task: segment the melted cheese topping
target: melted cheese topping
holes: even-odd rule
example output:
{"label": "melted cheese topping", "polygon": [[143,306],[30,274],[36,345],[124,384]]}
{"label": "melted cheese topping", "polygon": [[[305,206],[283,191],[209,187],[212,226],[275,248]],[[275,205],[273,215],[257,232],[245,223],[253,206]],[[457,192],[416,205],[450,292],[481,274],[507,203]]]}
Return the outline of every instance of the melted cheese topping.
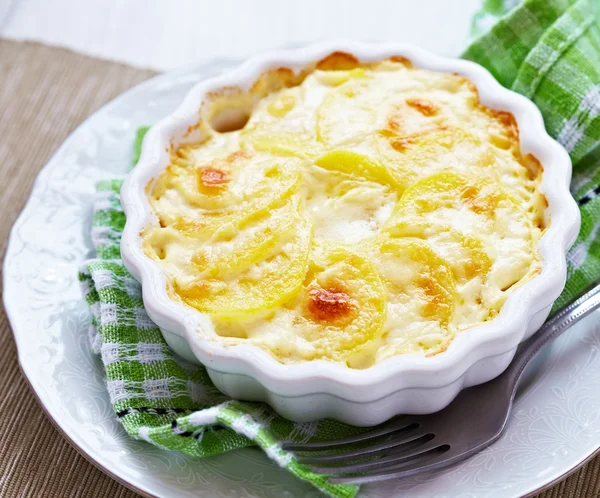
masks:
{"label": "melted cheese topping", "polygon": [[200,123],[208,137],[200,143],[182,146],[173,152],[171,164],[149,187],[149,199],[158,221],[142,233],[146,254],[157,261],[168,276],[170,296],[210,315],[216,333],[208,339],[231,345],[250,343],[265,349],[281,362],[290,363],[320,359],[341,362],[353,368],[366,368],[395,354],[434,354],[444,351],[458,332],[494,319],[509,293],[540,271],[537,243],[543,231],[545,199],[539,189],[542,168],[534,157],[520,154],[517,125],[511,114],[491,110],[479,104],[475,87],[463,77],[413,68],[410,63],[399,58],[363,65],[347,54],[334,54],[310,70],[298,81],[288,78],[279,90],[260,95],[244,128],[221,133],[210,129],[207,117]]}

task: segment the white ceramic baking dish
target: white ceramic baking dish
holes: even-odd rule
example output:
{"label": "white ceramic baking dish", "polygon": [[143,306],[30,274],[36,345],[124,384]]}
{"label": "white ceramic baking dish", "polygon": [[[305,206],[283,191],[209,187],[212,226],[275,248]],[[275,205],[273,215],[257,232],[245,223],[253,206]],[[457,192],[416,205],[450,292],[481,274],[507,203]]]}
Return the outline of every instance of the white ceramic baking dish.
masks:
{"label": "white ceramic baking dish", "polygon": [[[332,42],[297,49],[273,52],[253,58],[234,71],[197,84],[175,112],[151,128],[145,138],[140,161],[123,186],[121,197],[127,218],[121,245],[123,261],[132,274],[142,283],[144,301],[148,314],[161,329],[169,346],[186,359],[204,364],[217,388],[233,398],[266,402],[284,417],[297,421],[310,421],[326,417],[361,426],[375,425],[399,413],[420,414],[434,412],[446,406],[463,388],[488,381],[501,373],[510,362],[519,343],[533,334],[547,318],[553,303],[563,289],[566,277],[566,252],[577,236],[580,222],[579,211],[569,192],[571,165],[567,152],[546,133],[540,112],[531,101],[502,87],[483,67],[471,62],[438,56],[405,44],[369,44],[350,42]],[[519,124],[521,151],[538,157],[544,169],[542,188],[548,200],[546,215],[549,226],[538,246],[543,265],[541,273],[513,293],[493,321],[460,333],[445,352],[432,357],[401,355],[386,360],[366,370],[353,370],[339,364],[317,361],[288,365],[281,364],[263,350],[251,345],[241,345],[227,348],[209,338],[215,334],[209,317],[168,297],[166,290],[166,278],[158,265],[143,253],[139,231],[156,220],[145,195],[145,186],[168,165],[170,147],[197,140],[196,131],[200,108],[208,93],[226,87],[249,89],[254,81],[269,68],[286,67],[297,71],[335,51],[349,52],[365,63],[395,56],[405,56],[416,66],[435,71],[456,72],[468,78],[477,86],[481,102],[491,108],[511,112]]]}

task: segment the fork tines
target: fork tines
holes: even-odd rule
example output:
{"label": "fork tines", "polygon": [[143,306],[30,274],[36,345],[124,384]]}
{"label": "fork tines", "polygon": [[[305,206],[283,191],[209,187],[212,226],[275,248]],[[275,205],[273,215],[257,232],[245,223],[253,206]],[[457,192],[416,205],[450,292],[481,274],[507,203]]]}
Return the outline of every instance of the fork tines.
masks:
{"label": "fork tines", "polygon": [[448,450],[449,446],[437,441],[434,434],[426,431],[417,423],[409,423],[400,419],[363,433],[332,441],[307,443],[283,443],[284,450],[293,451],[299,463],[314,465],[313,472],[334,476],[328,480],[333,483],[362,483],[388,479],[395,476],[400,477],[427,470],[428,464],[435,465],[436,458]]}

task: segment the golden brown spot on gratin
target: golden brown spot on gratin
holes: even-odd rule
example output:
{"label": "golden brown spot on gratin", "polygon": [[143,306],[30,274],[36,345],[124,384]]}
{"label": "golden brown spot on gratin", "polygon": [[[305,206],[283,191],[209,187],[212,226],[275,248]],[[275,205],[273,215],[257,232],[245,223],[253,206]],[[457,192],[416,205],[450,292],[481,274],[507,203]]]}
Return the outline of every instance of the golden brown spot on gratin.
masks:
{"label": "golden brown spot on gratin", "polygon": [[518,125],[512,113],[504,111],[499,111],[490,109],[489,111],[491,115],[495,117],[500,124],[507,129],[511,137],[515,139],[518,138]]}
{"label": "golden brown spot on gratin", "polygon": [[392,132],[394,134],[398,134],[401,130],[403,122],[401,109],[399,107],[395,107],[394,111],[390,114],[387,120],[386,125],[386,131]]}
{"label": "golden brown spot on gratin", "polygon": [[216,168],[208,167],[199,170],[199,187],[204,190],[208,190],[210,192],[218,192],[226,186],[230,182],[230,177],[228,173]]}
{"label": "golden brown spot on gratin", "polygon": [[340,51],[336,51],[316,63],[316,68],[320,70],[348,70],[356,68],[359,64],[359,60],[352,54]]}
{"label": "golden brown spot on gratin", "polygon": [[302,74],[296,75],[292,69],[285,67],[278,67],[264,72],[254,83],[251,88],[250,93],[262,98],[265,96],[280,90],[298,85],[302,82],[305,76]]}
{"label": "golden brown spot on gratin", "polygon": [[498,126],[498,127],[494,133],[493,124],[490,128],[490,142],[497,147],[507,150],[512,148],[518,155],[518,148],[519,134],[518,125],[515,118],[510,112],[494,110],[484,107],[484,111],[491,117],[492,117]]}
{"label": "golden brown spot on gratin", "polygon": [[437,106],[432,102],[428,100],[422,99],[407,99],[406,102],[409,106],[415,109],[425,116],[432,116],[437,114],[438,110]]}
{"label": "golden brown spot on gratin", "polygon": [[351,297],[345,292],[335,287],[326,289],[319,287],[315,287],[309,291],[309,296],[308,309],[311,314],[319,320],[324,321],[333,321],[349,316],[353,311],[354,303]]}
{"label": "golden brown spot on gratin", "polygon": [[448,308],[448,293],[430,273],[422,273],[416,278],[416,283],[423,293],[426,303],[423,308],[423,316],[434,319],[438,318],[442,322],[448,321],[444,317],[449,316]]}
{"label": "golden brown spot on gratin", "polygon": [[408,59],[406,57],[400,56],[391,56],[389,59],[391,62],[400,63],[404,65],[408,68],[412,67],[412,62]]}
{"label": "golden brown spot on gratin", "polygon": [[481,214],[492,218],[493,213],[497,207],[500,200],[500,196],[493,192],[482,195],[481,191],[475,185],[468,185],[461,191],[461,199],[464,200],[468,208],[477,214]]}
{"label": "golden brown spot on gratin", "polygon": [[394,150],[399,152],[403,152],[409,147],[415,143],[417,137],[413,136],[407,136],[405,137],[398,137],[390,140],[390,144]]}

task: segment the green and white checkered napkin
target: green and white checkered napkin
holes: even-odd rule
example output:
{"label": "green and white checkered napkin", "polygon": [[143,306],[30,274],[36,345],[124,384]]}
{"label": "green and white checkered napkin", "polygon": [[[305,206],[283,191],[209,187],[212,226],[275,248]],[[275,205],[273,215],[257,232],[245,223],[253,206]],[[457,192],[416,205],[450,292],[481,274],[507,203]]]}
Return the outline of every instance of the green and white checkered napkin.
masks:
{"label": "green and white checkered napkin", "polygon": [[[195,457],[204,457],[257,444],[278,464],[331,496],[352,497],[359,489],[355,486],[332,485],[296,461],[292,455],[281,450],[278,441],[291,439],[296,441],[325,440],[354,433],[360,430],[330,420],[298,424],[287,421],[262,404],[228,400],[213,387],[204,369],[187,364],[172,354],[158,329],[149,319],[144,309],[139,285],[123,266],[120,257],[119,240],[125,221],[118,195],[122,181],[114,180],[99,183],[91,235],[98,258],[85,262],[79,276],[83,292],[92,312],[90,335],[93,350],[101,355],[105,367],[108,391],[117,416],[130,435],[168,450],[173,450]],[[600,276],[600,82],[600,2],[596,0],[528,0],[515,7],[516,1],[487,0],[474,21],[474,31],[479,35],[463,56],[487,67],[502,84],[531,98],[542,111],[548,131],[566,147],[574,163],[573,192],[580,205],[583,223],[581,233],[569,255],[567,287],[557,302],[557,307],[564,306]],[[139,156],[139,147],[145,130],[140,130],[136,142],[134,164]]]}

